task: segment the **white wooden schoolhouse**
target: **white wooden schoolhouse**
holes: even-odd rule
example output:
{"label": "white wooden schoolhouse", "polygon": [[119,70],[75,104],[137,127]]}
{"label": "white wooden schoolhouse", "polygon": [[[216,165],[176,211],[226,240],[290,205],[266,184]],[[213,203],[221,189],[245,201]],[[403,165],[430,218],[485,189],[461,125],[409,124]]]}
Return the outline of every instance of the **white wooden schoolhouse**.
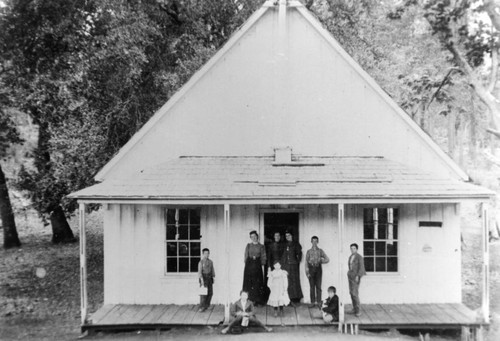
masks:
{"label": "white wooden schoolhouse", "polygon": [[[357,326],[419,325],[474,326],[488,320],[487,304],[479,321],[461,302],[461,267],[460,204],[465,201],[488,202],[492,192],[469,183],[470,179],[457,165],[342,48],[313,15],[298,1],[267,1],[225,44],[133,137],[96,176],[97,184],[72,194],[80,203],[81,224],[82,326],[189,324],[216,324],[228,317],[229,302],[236,300],[242,287],[244,266],[243,255],[251,230],[258,230],[262,244],[276,231],[293,230],[304,252],[309,249],[311,236],[318,236],[320,246],[331,260],[323,266],[323,292],[330,284],[335,286],[341,302],[341,323]],[[100,203],[104,212],[104,307],[91,316],[87,310],[85,238],[85,205]],[[350,243],[359,244],[367,272],[359,291],[364,314],[359,318],[343,315],[344,305],[351,304],[346,274]],[[197,267],[202,248],[209,248],[216,272],[212,310],[201,314],[197,309]],[[284,324],[324,324],[306,307],[294,311]],[[301,282],[305,303],[309,302],[309,285],[301,262]],[[272,317],[267,314],[267,324],[273,324]]]}

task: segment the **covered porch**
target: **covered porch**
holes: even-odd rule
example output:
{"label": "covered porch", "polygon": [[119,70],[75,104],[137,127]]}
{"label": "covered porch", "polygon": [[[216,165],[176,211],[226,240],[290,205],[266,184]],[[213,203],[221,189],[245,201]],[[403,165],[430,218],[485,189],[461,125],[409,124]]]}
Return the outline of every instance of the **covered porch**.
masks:
{"label": "covered porch", "polygon": [[[299,212],[304,229],[300,242],[306,247],[312,234],[319,234],[328,252],[336,261],[325,283],[336,284],[340,303],[339,331],[356,333],[360,328],[455,328],[480,325],[473,313],[461,304],[375,304],[379,302],[404,302],[410,290],[406,285],[417,285],[413,278],[426,279],[410,267],[398,262],[400,269],[396,282],[389,276],[373,276],[365,281],[362,288],[392,296],[383,298],[367,294],[373,304],[365,304],[360,318],[344,314],[349,299],[345,275],[350,241],[363,239],[363,207],[391,207],[399,205],[404,212],[406,227],[400,227],[407,237],[397,242],[407,242],[401,261],[410,262],[417,252],[431,264],[435,250],[422,239],[416,247],[415,232],[420,222],[433,223],[433,206],[443,205],[438,211],[447,212],[456,220],[462,200],[488,201],[490,193],[471,185],[452,180],[443,180],[379,157],[301,157],[281,163],[270,157],[182,157],[147,171],[133,179],[99,184],[74,194],[80,203],[82,329],[165,328],[182,325],[217,325],[229,320],[229,308],[241,286],[242,262],[234,263],[244,248],[249,229],[259,228],[260,232],[266,231],[261,219],[266,212]],[[87,300],[85,238],[85,204],[103,203],[108,217],[108,234],[111,230],[125,242],[121,248],[109,238],[108,249],[120,263],[132,253],[120,251],[134,248],[138,257],[126,264],[147,264],[149,259],[165,259],[165,226],[169,225],[165,212],[195,207],[200,209],[201,235],[205,235],[204,245],[214,245],[218,258],[217,301],[210,312],[198,313],[193,301],[182,302],[180,298],[186,297],[187,283],[196,283],[196,275],[187,273],[176,277],[159,268],[138,277],[137,272],[117,268],[115,263],[109,263],[109,293],[114,294],[122,286],[116,277],[125,271],[136,287],[131,286],[119,296],[105,298],[106,305],[92,315],[87,315]],[[324,325],[319,310],[301,306],[288,308],[283,322],[263,307],[257,314],[266,324],[274,325]],[[482,322],[488,322],[488,250],[484,242],[484,281]],[[487,203],[482,208],[484,241],[487,240]],[[443,297],[416,297],[414,302],[443,302]],[[447,221],[443,212],[440,221],[456,226],[456,221]],[[140,283],[151,286],[148,291],[138,290]],[[393,242],[396,236],[388,232],[386,238]],[[142,297],[142,292],[157,294]],[[454,297],[447,302],[459,302]],[[423,218],[423,211],[431,213]],[[457,259],[454,253],[447,256]],[[433,290],[420,291],[427,294]],[[459,270],[453,274],[459,277]]]}
{"label": "covered porch", "polygon": [[[344,323],[327,324],[323,321],[321,311],[317,308],[309,308],[307,304],[301,304],[294,307],[289,306],[284,308],[284,317],[274,317],[273,307],[257,307],[257,317],[268,326],[321,326],[330,325],[335,329],[349,333],[356,333],[361,329],[387,329],[391,328],[404,329],[451,329],[470,328],[474,329],[482,327],[481,321],[476,314],[464,305],[458,304],[371,304],[361,305],[362,313],[360,318],[346,313]],[[183,326],[216,326],[224,324],[224,305],[211,305],[207,311],[200,312],[197,305],[129,305],[117,304],[115,305],[105,305],[91,315],[87,321],[82,327],[83,331],[126,329],[164,329]],[[345,310],[349,311],[351,307],[347,305]]]}

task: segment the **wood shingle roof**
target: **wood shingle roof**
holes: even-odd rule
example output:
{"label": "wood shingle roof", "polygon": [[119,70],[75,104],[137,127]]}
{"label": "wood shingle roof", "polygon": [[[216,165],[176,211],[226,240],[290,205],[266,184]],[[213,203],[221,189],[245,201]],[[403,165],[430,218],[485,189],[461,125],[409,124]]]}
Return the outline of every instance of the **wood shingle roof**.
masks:
{"label": "wood shingle roof", "polygon": [[489,190],[467,183],[422,172],[382,157],[294,157],[291,163],[279,164],[274,161],[274,157],[208,157],[184,156],[142,171],[134,177],[118,180],[109,180],[74,193],[70,197],[87,200],[92,199],[96,201],[119,200],[170,200],[193,199],[203,200],[224,199],[325,199],[382,198],[402,199],[407,198],[443,199],[488,198],[493,194]]}

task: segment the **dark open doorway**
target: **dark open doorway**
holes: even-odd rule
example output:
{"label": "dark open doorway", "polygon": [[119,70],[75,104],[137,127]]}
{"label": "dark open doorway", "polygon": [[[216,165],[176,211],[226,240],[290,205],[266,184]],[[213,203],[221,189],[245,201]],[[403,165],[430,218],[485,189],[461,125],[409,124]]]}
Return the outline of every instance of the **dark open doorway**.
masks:
{"label": "dark open doorway", "polygon": [[268,244],[274,240],[274,234],[278,231],[281,235],[281,241],[284,242],[285,240],[285,233],[287,230],[292,232],[294,240],[297,241],[299,240],[299,213],[295,212],[288,212],[278,213],[273,212],[269,213],[264,213],[264,243],[267,249]]}

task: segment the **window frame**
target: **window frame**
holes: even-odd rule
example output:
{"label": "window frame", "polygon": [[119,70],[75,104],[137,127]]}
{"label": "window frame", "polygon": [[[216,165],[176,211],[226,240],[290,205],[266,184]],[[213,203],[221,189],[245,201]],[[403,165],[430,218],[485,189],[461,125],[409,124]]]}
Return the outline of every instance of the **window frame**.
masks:
{"label": "window frame", "polygon": [[[376,256],[376,252],[374,249],[374,254],[367,257],[374,257],[374,270],[370,271],[366,270],[366,274],[371,277],[372,276],[379,276],[383,277],[392,276],[400,276],[401,270],[400,243],[401,245],[401,231],[400,227],[401,223],[401,214],[402,210],[400,205],[383,204],[381,205],[363,205],[361,208],[362,243],[363,257],[363,262],[365,262],[366,254],[365,245],[364,247],[365,242],[370,242],[383,241],[387,244],[388,238],[382,239],[365,239],[364,231],[365,227],[365,209],[389,209],[398,210],[398,219],[397,224],[392,224],[397,226],[397,239],[392,238],[392,241],[397,242],[396,252],[396,256],[387,256],[387,249],[385,249],[385,256]],[[375,271],[376,266],[375,259],[378,257],[383,257],[386,261],[386,270],[387,268],[387,261],[388,257],[395,257],[397,260],[397,271]],[[389,226],[388,222],[386,225]]]}
{"label": "window frame", "polygon": [[[197,276],[198,270],[196,266],[196,271],[179,272],[181,271],[169,272],[167,262],[168,258],[177,258],[177,270],[179,267],[179,258],[188,258],[188,264],[190,264],[192,258],[197,258],[201,259],[202,249],[202,211],[201,207],[193,206],[183,206],[179,207],[163,207],[163,241],[164,249],[163,272],[163,277],[191,278]],[[180,215],[180,210],[187,210],[188,220],[188,224],[181,224],[176,220],[177,229],[181,225],[187,225],[189,231],[191,227],[191,218],[190,211],[197,210],[199,217],[199,224],[193,224],[193,226],[199,226],[200,232],[199,239],[190,239],[190,231],[188,234],[188,239],[167,239],[167,227],[173,224],[168,224],[168,210],[178,210]],[[175,242],[179,243],[183,242],[188,243],[199,243],[200,255],[191,255],[191,250],[189,250],[188,256],[179,256],[178,250],[176,256],[168,256],[168,242]]]}

